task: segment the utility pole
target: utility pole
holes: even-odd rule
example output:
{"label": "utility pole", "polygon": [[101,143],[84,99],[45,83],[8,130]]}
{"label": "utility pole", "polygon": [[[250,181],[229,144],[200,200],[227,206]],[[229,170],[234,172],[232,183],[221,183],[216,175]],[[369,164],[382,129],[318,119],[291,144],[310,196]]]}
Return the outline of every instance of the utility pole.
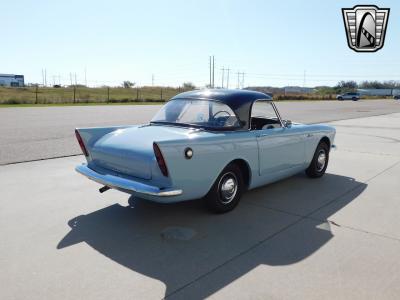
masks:
{"label": "utility pole", "polygon": [[77,74],[75,72],[74,76],[75,74],[75,87],[77,84]]}
{"label": "utility pole", "polygon": [[214,54],[212,57],[212,88],[216,87],[215,86],[215,82],[214,78],[215,72],[215,65]]}
{"label": "utility pole", "polygon": [[229,80],[230,68],[225,69],[227,70],[227,85],[226,86],[228,90],[229,88]]}
{"label": "utility pole", "polygon": [[212,63],[211,56],[209,56],[209,88],[211,88],[212,82]]}
{"label": "utility pole", "polygon": [[70,85],[72,86],[73,85],[72,74],[70,71]]}
{"label": "utility pole", "polygon": [[222,70],[222,83],[221,87],[224,88],[224,74],[225,68],[224,67],[220,70]]}
{"label": "utility pole", "polygon": [[154,86],[154,74],[152,74],[152,86]]}

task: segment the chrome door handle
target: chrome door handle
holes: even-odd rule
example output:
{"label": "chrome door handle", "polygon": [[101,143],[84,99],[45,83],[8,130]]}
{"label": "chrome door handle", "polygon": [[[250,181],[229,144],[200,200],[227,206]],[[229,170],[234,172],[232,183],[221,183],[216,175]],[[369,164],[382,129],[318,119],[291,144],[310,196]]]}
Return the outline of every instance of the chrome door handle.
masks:
{"label": "chrome door handle", "polygon": [[305,137],[312,137],[314,135],[310,133],[309,133],[305,135],[307,136]]}

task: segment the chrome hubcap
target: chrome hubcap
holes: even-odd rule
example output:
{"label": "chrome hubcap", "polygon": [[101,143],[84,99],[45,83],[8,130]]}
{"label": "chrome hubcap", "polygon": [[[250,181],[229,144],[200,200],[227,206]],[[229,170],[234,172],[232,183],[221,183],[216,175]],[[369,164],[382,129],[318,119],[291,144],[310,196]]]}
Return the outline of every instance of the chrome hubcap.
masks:
{"label": "chrome hubcap", "polygon": [[326,155],[325,151],[321,149],[319,152],[317,160],[317,171],[319,172],[323,170],[326,164]]}
{"label": "chrome hubcap", "polygon": [[227,204],[231,202],[234,198],[237,192],[237,180],[235,174],[234,174],[230,172],[230,173],[225,174],[221,179],[219,183],[219,188],[221,196],[221,201],[225,204]]}

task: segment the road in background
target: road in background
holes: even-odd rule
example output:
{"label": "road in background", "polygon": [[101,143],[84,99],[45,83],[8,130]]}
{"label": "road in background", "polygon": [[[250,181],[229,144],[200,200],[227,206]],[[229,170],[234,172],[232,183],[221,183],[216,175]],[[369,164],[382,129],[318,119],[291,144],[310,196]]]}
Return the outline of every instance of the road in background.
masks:
{"label": "road in background", "polygon": [[[109,106],[77,106],[53,107],[5,108],[0,109],[0,165],[4,164],[80,154],[80,150],[74,136],[74,127],[89,127],[147,123],[159,109],[160,105],[111,105]],[[392,100],[362,100],[357,102],[349,101],[316,101],[278,102],[277,105],[283,118],[302,123],[315,123],[377,115],[400,112],[400,102]]]}

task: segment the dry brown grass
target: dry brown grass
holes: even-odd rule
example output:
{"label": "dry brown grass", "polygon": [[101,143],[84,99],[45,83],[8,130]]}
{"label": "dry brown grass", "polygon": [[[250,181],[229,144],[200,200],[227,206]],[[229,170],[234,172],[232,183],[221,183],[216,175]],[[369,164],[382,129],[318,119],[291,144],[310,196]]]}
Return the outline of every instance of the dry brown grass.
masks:
{"label": "dry brown grass", "polygon": [[165,101],[183,91],[183,89],[167,87],[152,87],[130,88],[89,88],[85,87],[51,88],[46,88],[26,87],[20,88],[0,87],[0,104],[49,104],[84,103],[107,103],[142,102],[156,102]]}

